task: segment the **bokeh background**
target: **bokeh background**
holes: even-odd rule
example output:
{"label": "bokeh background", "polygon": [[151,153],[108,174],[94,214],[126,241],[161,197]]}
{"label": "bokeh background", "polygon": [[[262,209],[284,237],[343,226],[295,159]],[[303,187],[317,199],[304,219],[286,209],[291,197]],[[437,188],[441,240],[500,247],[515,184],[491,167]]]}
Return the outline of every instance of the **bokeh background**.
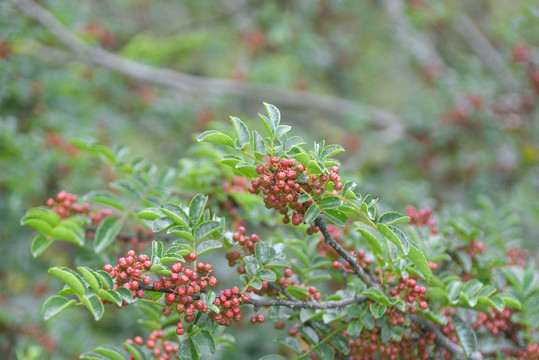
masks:
{"label": "bokeh background", "polygon": [[[535,0],[385,0],[359,1],[325,0],[251,1],[247,0],[197,1],[104,0],[4,0],[0,2],[0,247],[0,352],[5,359],[72,359],[102,343],[117,344],[137,333],[136,312],[110,311],[100,323],[95,323],[85,311],[72,310],[47,322],[41,321],[41,304],[60,286],[46,274],[47,267],[70,262],[70,247],[54,247],[35,261],[30,255],[31,230],[20,228],[19,221],[27,208],[42,204],[61,189],[78,194],[104,187],[113,176],[108,168],[69,144],[72,138],[91,137],[111,146],[121,144],[158,165],[176,166],[184,158],[196,158],[195,136],[208,128],[226,128],[231,114],[254,126],[265,101],[280,107],[284,123],[294,126],[291,132],[309,139],[342,144],[347,151],[338,157],[348,174],[358,179],[365,192],[381,198],[384,207],[402,211],[407,204],[434,209],[437,217],[479,213],[504,241],[520,245],[536,257],[539,240],[539,6]],[[251,358],[249,354],[268,353],[275,345],[267,341],[273,330],[271,326],[237,336],[234,357]],[[221,351],[222,359],[232,354]]]}

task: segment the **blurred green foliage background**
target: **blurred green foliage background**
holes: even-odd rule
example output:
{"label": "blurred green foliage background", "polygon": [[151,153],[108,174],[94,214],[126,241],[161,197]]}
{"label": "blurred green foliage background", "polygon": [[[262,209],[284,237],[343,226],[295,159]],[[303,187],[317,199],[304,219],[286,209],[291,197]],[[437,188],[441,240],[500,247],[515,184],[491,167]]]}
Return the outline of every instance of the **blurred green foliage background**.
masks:
{"label": "blurred green foliage background", "polygon": [[[534,0],[476,0],[470,1],[406,0],[352,1],[332,0],[251,1],[239,0],[214,1],[82,0],[47,0],[39,1],[0,1],[0,235],[3,256],[0,265],[0,354],[19,359],[71,359],[101,343],[118,343],[136,333],[135,313],[112,311],[97,325],[86,312],[73,311],[46,323],[41,320],[41,303],[60,286],[46,275],[47,267],[69,262],[73,248],[57,247],[34,261],[29,252],[31,232],[18,226],[25,209],[41,204],[62,189],[78,194],[104,187],[113,176],[107,168],[68,144],[72,137],[93,137],[108,145],[122,144],[158,165],[177,165],[182,158],[197,158],[193,138],[205,129],[228,126],[227,116],[234,115],[256,127],[254,119],[265,101],[278,106],[293,132],[310,139],[342,144],[348,151],[339,157],[348,176],[356,177],[365,191],[381,197],[383,205],[400,211],[408,204],[433,207],[440,218],[482,210],[476,201],[481,194],[496,204],[489,214],[491,226],[518,225],[519,232],[506,237],[537,254],[539,231],[539,110],[539,7]],[[238,339],[240,355],[266,351],[269,327]],[[155,72],[127,69],[134,64],[150,65]],[[72,42],[75,35],[84,45],[77,48]]]}

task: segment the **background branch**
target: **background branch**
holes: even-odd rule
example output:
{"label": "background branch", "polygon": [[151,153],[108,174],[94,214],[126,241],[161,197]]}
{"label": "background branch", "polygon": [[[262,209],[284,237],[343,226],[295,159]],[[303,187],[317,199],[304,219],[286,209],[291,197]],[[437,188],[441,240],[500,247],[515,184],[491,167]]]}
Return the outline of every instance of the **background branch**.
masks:
{"label": "background branch", "polygon": [[285,90],[262,84],[250,84],[235,80],[202,77],[178,72],[169,69],[157,68],[122,58],[112,53],[97,47],[90,47],[63,25],[46,9],[30,0],[11,0],[16,6],[46,27],[64,44],[70,48],[78,57],[82,61],[102,66],[121,73],[134,79],[168,87],[194,95],[199,94],[223,94],[234,95],[244,98],[267,101],[282,107],[306,109],[335,116],[354,116],[359,113],[368,113],[373,125],[383,130],[383,141],[388,144],[400,139],[404,134],[404,127],[399,117],[387,111],[368,105],[330,96],[300,91]]}

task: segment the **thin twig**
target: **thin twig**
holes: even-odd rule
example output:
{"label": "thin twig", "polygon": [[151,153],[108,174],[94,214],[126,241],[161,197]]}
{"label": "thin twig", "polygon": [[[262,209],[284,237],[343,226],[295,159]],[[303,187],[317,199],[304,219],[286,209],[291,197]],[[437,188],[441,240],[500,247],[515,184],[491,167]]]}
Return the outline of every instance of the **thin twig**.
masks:
{"label": "thin twig", "polygon": [[348,262],[358,276],[367,286],[372,287],[379,287],[377,283],[375,283],[359,265],[355,259],[333,238],[321,216],[318,216],[315,220],[315,224],[320,230],[324,236],[326,244],[330,246],[344,259]]}

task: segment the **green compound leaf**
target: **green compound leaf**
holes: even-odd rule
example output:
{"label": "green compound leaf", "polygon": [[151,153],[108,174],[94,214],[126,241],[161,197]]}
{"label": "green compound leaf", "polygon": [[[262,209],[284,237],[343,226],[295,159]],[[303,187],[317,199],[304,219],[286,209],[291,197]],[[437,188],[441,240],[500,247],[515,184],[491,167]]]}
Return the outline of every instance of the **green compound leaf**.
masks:
{"label": "green compound leaf", "polygon": [[383,214],[382,214],[378,220],[379,223],[383,223],[387,225],[395,225],[403,223],[408,223],[411,219],[407,216],[401,216],[403,215],[397,212],[387,212]]}
{"label": "green compound leaf", "polygon": [[192,234],[193,232],[194,237],[197,242],[200,241],[211,234],[213,232],[222,228],[222,224],[220,222],[216,221],[207,221],[201,223],[194,228]]}
{"label": "green compound leaf", "polygon": [[96,253],[100,253],[113,243],[115,240],[122,227],[123,223],[116,218],[112,217],[108,217],[101,221],[101,222],[97,229],[94,239],[94,250]]}
{"label": "green compound leaf", "polygon": [[198,257],[199,256],[205,254],[209,252],[217,249],[222,248],[222,244],[218,241],[214,240],[208,240],[198,244],[196,251]]}
{"label": "green compound leaf", "polygon": [[301,354],[301,347],[300,342],[297,338],[288,336],[276,339],[275,342],[276,342],[288,348],[293,351],[297,354]]}
{"label": "green compound leaf", "polygon": [[86,292],[86,287],[81,277],[74,271],[68,268],[62,267],[53,267],[48,270],[48,273],[65,283],[68,286],[80,297],[84,296]]}
{"label": "green compound leaf", "polygon": [[43,304],[42,310],[43,320],[47,320],[58,314],[64,310],[68,309],[76,305],[76,300],[73,299],[69,300],[60,295],[56,295],[51,297]]}
{"label": "green compound leaf", "polygon": [[121,354],[120,350],[117,349],[111,346],[102,345],[93,350],[96,353],[104,356],[110,360],[125,360],[125,359]]}
{"label": "green compound leaf", "polygon": [[95,271],[89,268],[80,266],[77,269],[88,283],[93,291],[96,292],[103,287],[103,285],[99,276]]}
{"label": "green compound leaf", "polygon": [[180,205],[170,202],[166,202],[168,203],[163,204],[160,209],[162,213],[163,213],[171,220],[176,224],[182,226],[188,226],[189,220],[187,215]]}
{"label": "green compound leaf", "polygon": [[23,225],[28,225],[27,221],[34,219],[38,219],[47,223],[50,227],[54,227],[60,223],[60,216],[54,211],[49,208],[42,206],[30,209],[26,213],[21,219],[20,224]]}
{"label": "green compound leaf", "polygon": [[264,103],[264,105],[268,114],[268,117],[261,117],[268,131],[272,136],[273,139],[274,135],[274,134],[276,130],[280,123],[281,115],[279,109],[273,105],[272,104]]}
{"label": "green compound leaf", "polygon": [[500,293],[502,294],[498,294],[498,295],[502,300],[505,306],[511,308],[515,309],[520,310],[522,309],[522,305],[518,298],[510,294],[506,293]]}
{"label": "green compound leaf", "polygon": [[199,194],[197,194],[191,201],[189,207],[189,225],[192,227],[198,224],[202,215],[204,209],[207,201],[207,197],[203,195]]}
{"label": "green compound leaf", "polygon": [[334,358],[334,349],[331,347],[326,343],[322,343],[315,349],[316,353],[320,356],[321,360],[333,360]]}
{"label": "green compound leaf", "polygon": [[262,269],[257,272],[255,276],[260,279],[265,280],[270,282],[275,281],[277,277],[275,273],[274,272],[270,270]]}
{"label": "green compound leaf", "polygon": [[84,200],[98,202],[115,208],[121,211],[125,211],[125,206],[121,202],[120,198],[111,192],[106,190],[95,190],[97,191],[92,191],[84,195]]}
{"label": "green compound leaf", "polygon": [[36,258],[40,256],[54,241],[53,239],[48,239],[42,236],[43,235],[38,235],[34,237],[34,238],[31,245],[31,252],[33,257]]}
{"label": "green compound leaf", "polygon": [[383,250],[381,245],[378,239],[369,231],[365,229],[360,228],[356,229],[359,231],[375,255],[376,254],[381,254]]}
{"label": "green compound leaf", "polygon": [[88,297],[84,296],[80,298],[83,304],[84,305],[88,308],[94,317],[96,321],[100,319],[103,316],[104,312],[104,306],[100,299],[100,298],[95,295],[92,295]]}
{"label": "green compound leaf", "polygon": [[228,146],[234,147],[234,140],[229,136],[221,132],[213,130],[208,130],[199,135],[197,139],[198,142],[204,142],[220,144]]}
{"label": "green compound leaf", "polygon": [[234,127],[235,127],[238,138],[237,140],[239,144],[234,144],[235,147],[239,149],[243,149],[251,140],[251,138],[249,130],[245,124],[239,119],[235,117],[231,117],[231,121],[233,122]]}
{"label": "green compound leaf", "polygon": [[467,358],[471,357],[471,355],[478,351],[477,339],[475,333],[471,327],[470,324],[463,321],[457,316],[453,316],[452,318],[459,341],[463,348],[466,354]]}
{"label": "green compound leaf", "polygon": [[80,232],[76,231],[70,226],[66,226],[61,223],[51,230],[50,236],[56,239],[67,241],[73,243],[77,245],[82,246],[84,242],[84,236],[81,236]]}
{"label": "green compound leaf", "polygon": [[419,270],[425,277],[428,281],[432,275],[430,269],[428,265],[428,262],[424,254],[418,249],[414,246],[410,244],[410,249],[408,255],[408,257],[412,262]]}
{"label": "green compound leaf", "polygon": [[216,349],[216,344],[215,340],[211,334],[208,331],[204,330],[198,333],[193,336],[193,342],[203,355],[211,356],[215,353]]}
{"label": "green compound leaf", "polygon": [[319,337],[316,331],[312,328],[308,326],[303,326],[299,328],[299,330],[307,341],[312,344],[317,344],[319,341]]}
{"label": "green compound leaf", "polygon": [[310,223],[314,221],[320,214],[320,209],[317,205],[313,203],[308,209],[306,213],[305,212],[304,220],[306,223]]}
{"label": "green compound leaf", "polygon": [[140,211],[137,215],[138,218],[146,220],[150,220],[152,221],[164,216],[166,215],[158,208],[147,208],[145,209]]}
{"label": "green compound leaf", "polygon": [[52,229],[51,225],[44,220],[37,218],[28,218],[23,221],[21,219],[21,225],[24,225],[29,226],[47,236],[51,234],[53,227]]}
{"label": "green compound leaf", "polygon": [[347,338],[340,334],[335,334],[330,340],[331,344],[335,346],[336,349],[345,355],[347,355],[350,351],[350,346],[349,342]]}
{"label": "green compound leaf", "polygon": [[117,291],[111,290],[99,289],[97,292],[98,297],[100,298],[111,302],[118,306],[122,306],[122,298]]}
{"label": "green compound leaf", "polygon": [[308,294],[308,289],[304,287],[293,286],[289,286],[287,289],[287,290],[291,295],[300,300],[302,300],[306,298]]}

